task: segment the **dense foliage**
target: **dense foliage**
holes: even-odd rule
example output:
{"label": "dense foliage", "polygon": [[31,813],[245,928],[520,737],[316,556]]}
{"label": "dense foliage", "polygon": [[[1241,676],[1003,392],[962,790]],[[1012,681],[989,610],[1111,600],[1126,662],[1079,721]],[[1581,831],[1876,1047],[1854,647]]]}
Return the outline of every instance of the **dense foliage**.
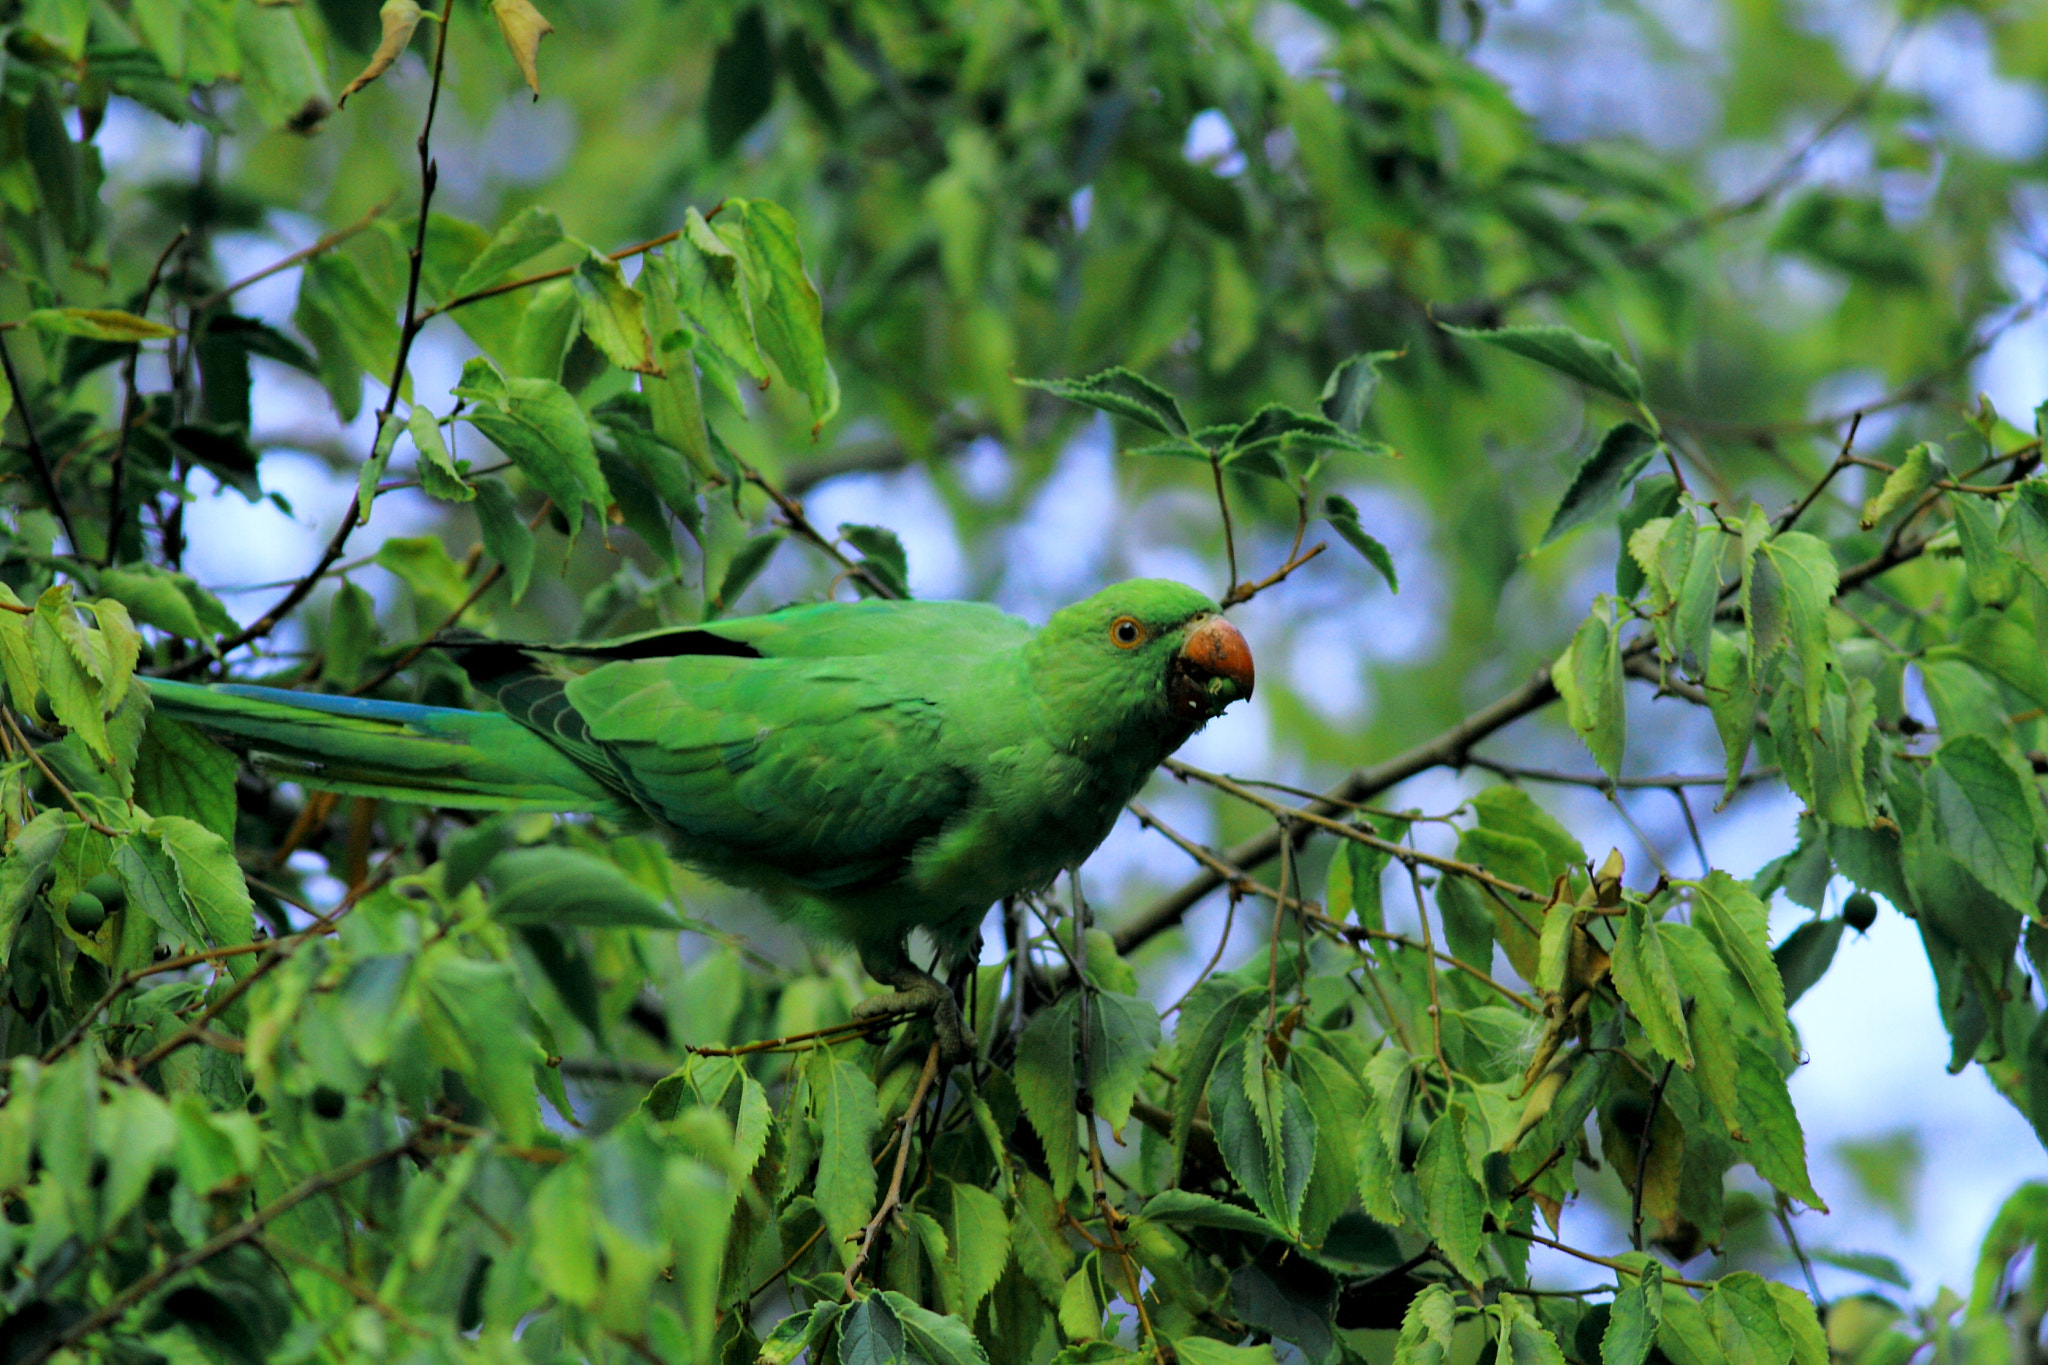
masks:
{"label": "dense foliage", "polygon": [[[1717,1365],[2033,1358],[2048,1303],[2048,1189],[2021,1187],[1990,1230],[1970,1297],[1899,1306],[1883,1257],[1833,1256],[1874,1290],[1817,1304],[1818,1208],[1786,1079],[1803,1058],[1787,1009],[1882,904],[1918,922],[1959,1070],[1975,1062],[2047,1138],[2048,498],[2038,426],[1969,396],[1969,366],[2035,307],[2009,284],[2037,160],[1975,147],[1887,64],[1929,27],[1988,23],[2013,78],[2048,79],[2048,16],[1913,12],[1863,76],[1788,3],[1730,3],[1704,56],[1628,6],[1650,81],[1711,93],[1719,126],[1675,148],[1565,135],[1488,72],[1542,50],[1541,20],[1416,0],[1192,5],[447,1],[9,0],[0,4],[0,682],[0,1313],[4,1359],[917,1361],[927,1365],[1270,1360]],[[922,1021],[863,1042],[858,968],[604,823],[340,799],[264,775],[149,707],[152,675],[463,704],[441,630],[578,641],[827,595],[904,596],[923,579],[904,544],[961,542],[966,590],[1046,604],[1137,567],[1208,579],[1261,655],[1261,724],[1268,769],[1235,777],[1169,762],[1182,787],[1132,809],[1189,880],[1022,897],[992,914],[982,966],[961,983],[982,1059],[943,1071]],[[291,582],[253,605],[186,571],[208,500],[281,501],[267,472],[310,451],[350,478]],[[1711,867],[1695,823],[1788,790],[1803,812],[1760,871]],[[898,471],[943,525],[817,525],[805,511],[832,480]],[[1571,789],[1660,798],[1684,827],[1610,855],[1569,823]],[[1114,431],[1115,508],[1089,507],[1071,457]],[[1397,788],[1436,770],[1491,775],[1448,809],[1419,809]],[[1205,961],[1181,925],[1220,902],[1229,918]],[[1781,895],[1813,917],[1773,945],[1766,907]],[[1429,625],[1400,648],[1372,636],[1405,612]],[[1817,152],[1848,142],[1855,171],[1816,175]],[[1765,169],[1724,197],[1729,150]],[[296,302],[270,314],[245,302],[283,280]]]}

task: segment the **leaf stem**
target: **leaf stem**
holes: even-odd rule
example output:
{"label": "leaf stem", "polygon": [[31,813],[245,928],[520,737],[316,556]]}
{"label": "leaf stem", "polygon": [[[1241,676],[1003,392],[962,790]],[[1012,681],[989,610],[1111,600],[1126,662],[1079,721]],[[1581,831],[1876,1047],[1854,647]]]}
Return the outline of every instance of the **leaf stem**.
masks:
{"label": "leaf stem", "polygon": [[881,1203],[864,1229],[858,1249],[844,1276],[844,1295],[851,1298],[858,1275],[867,1262],[881,1227],[900,1205],[910,1143],[910,1127],[921,1110],[938,1069],[939,1045],[936,1038],[930,1046],[915,1090],[908,1106],[898,1121],[898,1147],[890,1184]]}
{"label": "leaf stem", "polygon": [[27,452],[51,509],[61,526],[74,554],[83,554],[70,514],[59,493],[53,469],[41,440],[25,390],[4,337],[0,334],[0,369],[4,369],[5,378],[24,429]]}

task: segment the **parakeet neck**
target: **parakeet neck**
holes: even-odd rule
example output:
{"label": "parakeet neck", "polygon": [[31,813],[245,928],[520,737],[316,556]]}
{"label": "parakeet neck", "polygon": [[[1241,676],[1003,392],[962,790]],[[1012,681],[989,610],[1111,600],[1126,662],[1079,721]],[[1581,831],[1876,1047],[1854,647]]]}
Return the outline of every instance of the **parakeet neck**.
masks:
{"label": "parakeet neck", "polygon": [[1042,636],[1025,650],[1024,663],[1040,731],[1055,750],[1085,761],[1111,784],[1135,791],[1159,762],[1189,738],[1194,729],[1176,717],[1167,702],[1162,672],[1145,667],[1105,671],[1095,658],[1047,646]]}

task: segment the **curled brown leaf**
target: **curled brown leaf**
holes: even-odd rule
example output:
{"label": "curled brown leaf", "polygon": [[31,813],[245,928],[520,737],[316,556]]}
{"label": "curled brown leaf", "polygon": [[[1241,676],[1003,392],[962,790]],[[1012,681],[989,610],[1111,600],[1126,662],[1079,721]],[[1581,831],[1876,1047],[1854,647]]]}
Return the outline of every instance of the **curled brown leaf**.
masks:
{"label": "curled brown leaf", "polygon": [[380,10],[382,36],[378,47],[363,71],[346,86],[337,99],[337,106],[344,106],[349,96],[377,79],[388,70],[407,46],[422,16],[422,11],[416,0],[386,0]]}
{"label": "curled brown leaf", "polygon": [[510,51],[535,99],[539,97],[537,51],[541,39],[554,28],[528,0],[493,0],[491,7]]}

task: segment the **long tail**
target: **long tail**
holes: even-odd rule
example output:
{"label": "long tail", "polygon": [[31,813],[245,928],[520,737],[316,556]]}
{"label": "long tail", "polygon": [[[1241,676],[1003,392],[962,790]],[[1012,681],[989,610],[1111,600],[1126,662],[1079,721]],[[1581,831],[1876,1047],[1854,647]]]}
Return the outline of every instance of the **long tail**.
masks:
{"label": "long tail", "polygon": [[324,790],[442,806],[500,810],[617,811],[619,797],[559,749],[503,714],[327,695],[237,684],[199,685],[152,678],[147,684],[156,712],[211,733],[278,775]]}

